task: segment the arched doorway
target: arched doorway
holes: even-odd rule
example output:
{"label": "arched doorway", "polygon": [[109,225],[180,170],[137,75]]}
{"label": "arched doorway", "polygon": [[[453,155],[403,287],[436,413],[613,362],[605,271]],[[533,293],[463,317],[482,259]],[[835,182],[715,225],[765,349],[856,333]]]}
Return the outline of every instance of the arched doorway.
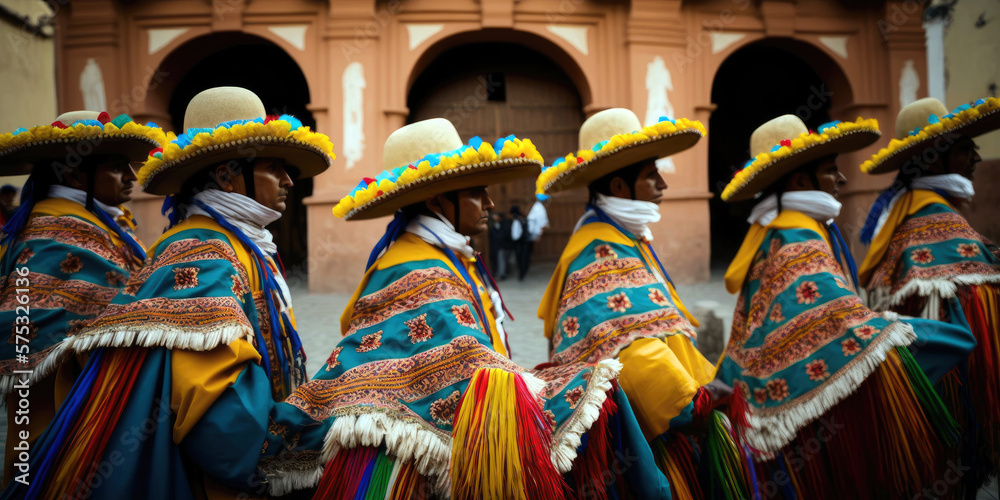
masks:
{"label": "arched doorway", "polygon": [[[470,43],[446,50],[425,68],[412,85],[408,99],[409,123],[441,116],[453,122],[464,140],[477,135],[489,141],[511,134],[532,140],[548,164],[562,156],[577,149],[577,135],[583,120],[581,97],[571,78],[551,59],[521,45],[505,43]],[[569,193],[555,196],[548,209],[551,228],[535,245],[534,260],[553,260],[561,254],[577,218],[582,214],[584,196],[579,193]],[[526,178],[493,187],[490,192],[498,210],[507,212],[516,204],[525,214],[534,202],[535,178]],[[480,238],[478,249],[487,250],[485,238]]]}
{"label": "arched doorway", "polygon": [[746,46],[735,52],[722,63],[713,81],[712,101],[717,107],[709,120],[709,181],[716,196],[710,200],[711,240],[711,265],[714,270],[725,269],[735,255],[746,233],[747,227],[746,219],[755,201],[724,203],[719,196],[734,174],[749,158],[749,138],[754,129],[770,119],[785,114],[797,114],[811,130],[830,120],[831,111],[851,101],[850,92],[839,66],[819,51],[801,42],[785,39],[769,39]]}
{"label": "arched doorway", "polygon": [[[209,35],[189,41],[167,56],[161,67],[171,81],[161,87],[158,97],[163,100],[174,129],[179,132],[183,129],[183,118],[188,103],[193,96],[205,89],[220,86],[240,86],[255,92],[261,99],[268,114],[290,114],[300,119],[304,125],[316,128],[313,117],[307,106],[311,99],[306,79],[298,65],[283,49],[265,39],[241,33],[222,33]],[[307,279],[307,232],[306,209],[301,200],[312,195],[313,179],[296,180],[288,201],[286,210],[281,219],[268,227],[274,236],[279,252],[290,278]]]}

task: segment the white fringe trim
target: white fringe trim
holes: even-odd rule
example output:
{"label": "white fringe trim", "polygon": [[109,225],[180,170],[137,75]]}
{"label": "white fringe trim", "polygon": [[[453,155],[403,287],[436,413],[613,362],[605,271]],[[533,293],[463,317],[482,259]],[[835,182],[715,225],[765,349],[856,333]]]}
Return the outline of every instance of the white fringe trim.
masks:
{"label": "white fringe trim", "polygon": [[318,484],[322,476],[323,468],[317,467],[309,470],[277,471],[267,474],[268,485],[268,489],[270,496],[281,496],[289,493],[295,490],[310,488]]}
{"label": "white fringe trim", "polygon": [[118,329],[112,326],[89,331],[84,334],[67,339],[71,349],[80,353],[107,347],[164,347],[168,349],[178,349],[198,351],[207,351],[222,345],[226,345],[240,338],[252,339],[254,335],[253,329],[245,325],[230,324],[223,326],[210,328],[205,331],[195,331],[158,325],[154,328],[141,330],[131,329]]}
{"label": "white fringe trim", "polygon": [[551,460],[559,473],[564,474],[572,469],[573,462],[577,455],[577,450],[581,443],[582,435],[588,431],[600,416],[600,411],[607,397],[607,393],[612,387],[612,380],[618,377],[623,366],[619,359],[606,359],[599,362],[592,373],[588,390],[579,401],[577,409],[558,442],[553,442],[551,449]]}
{"label": "white fringe trim", "polygon": [[907,284],[888,299],[888,307],[896,306],[901,304],[912,295],[916,294],[923,297],[937,296],[943,299],[950,299],[956,295],[958,287],[970,285],[1000,284],[1000,274],[968,274],[952,276],[945,279],[936,279],[932,280],[920,279],[911,280]]}
{"label": "white fringe trim", "polygon": [[27,385],[32,386],[49,375],[55,372],[64,361],[71,357],[72,353],[68,343],[68,338],[61,341],[49,352],[41,363],[33,368],[31,374],[15,374],[13,373],[0,375],[0,396],[8,394],[14,391],[16,386],[20,386],[22,381],[27,379]]}
{"label": "white fringe trim", "polygon": [[801,428],[820,418],[843,399],[851,395],[886,358],[889,351],[896,347],[908,346],[917,338],[910,324],[895,322],[885,328],[878,337],[881,341],[872,346],[864,359],[855,360],[856,366],[829,383],[817,394],[811,396],[809,400],[790,408],[782,408],[773,415],[760,415],[760,411],[752,411],[748,414],[750,427],[746,433],[747,440],[751,446],[768,456],[778,451],[794,439]]}

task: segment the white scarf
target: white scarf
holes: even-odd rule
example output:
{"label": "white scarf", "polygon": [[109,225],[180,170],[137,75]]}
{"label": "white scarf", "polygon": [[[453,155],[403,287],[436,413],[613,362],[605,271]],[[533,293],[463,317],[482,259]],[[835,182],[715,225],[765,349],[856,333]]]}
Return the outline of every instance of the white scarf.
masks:
{"label": "white scarf", "polygon": [[[225,220],[239,229],[255,243],[265,255],[270,256],[277,252],[277,248],[273,241],[273,235],[264,227],[281,218],[281,213],[266,207],[249,197],[237,193],[210,189],[194,194],[193,199],[198,200],[213,209],[225,218]],[[193,203],[182,207],[187,218],[194,215],[212,216]]]}
{"label": "white scarf", "polygon": [[[468,259],[475,259],[475,252],[469,243],[470,238],[457,232],[453,224],[438,213],[434,213],[435,217],[424,215],[418,215],[408,223],[406,231],[412,233],[427,243],[440,248],[446,247]],[[502,324],[505,314],[500,294],[487,280],[485,276],[481,276],[491,301],[496,326],[501,342],[507,347],[507,337]]]}
{"label": "white scarf", "polygon": [[[81,190],[61,185],[51,185],[47,194],[51,198],[57,198],[72,201],[86,207],[87,192]],[[123,211],[120,207],[107,205],[94,198],[93,203],[99,208],[107,213],[117,222],[118,218],[124,215]]]}
{"label": "white scarf", "polygon": [[[931,175],[918,177],[911,182],[911,189],[940,190],[955,198],[971,200],[975,194],[973,182],[960,174],[950,173],[949,174]],[[896,202],[906,193],[908,189],[901,189],[895,194],[886,208],[880,215],[873,234],[878,235],[888,218]]]}
{"label": "white scarf", "polygon": [[[782,208],[797,211],[821,222],[828,223],[838,216],[843,205],[831,195],[823,191],[811,190],[809,191],[793,191],[782,194],[781,202]],[[770,224],[778,215],[776,194],[771,194],[756,204],[747,220],[751,224],[758,223],[763,226]]]}
{"label": "white scarf", "polygon": [[[615,222],[631,234],[647,241],[653,241],[653,235],[648,225],[659,221],[661,217],[658,204],[644,201],[627,199],[613,196],[607,196],[597,193],[594,205],[603,211]],[[577,223],[573,231],[574,233],[582,227],[587,219],[595,215],[594,210],[587,210]]]}

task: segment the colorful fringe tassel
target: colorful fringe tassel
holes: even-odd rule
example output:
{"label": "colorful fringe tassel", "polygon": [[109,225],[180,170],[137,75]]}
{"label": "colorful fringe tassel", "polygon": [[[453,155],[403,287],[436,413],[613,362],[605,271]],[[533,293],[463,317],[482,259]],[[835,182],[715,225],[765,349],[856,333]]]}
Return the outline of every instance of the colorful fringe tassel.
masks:
{"label": "colorful fringe tassel", "polygon": [[984,478],[997,478],[1000,471],[1000,288],[996,285],[978,285],[960,288],[957,295],[969,325],[977,340],[977,345],[969,359],[968,368],[969,390],[976,425],[975,434],[977,466],[983,471]]}
{"label": "colorful fringe tassel", "polygon": [[417,472],[413,462],[401,463],[387,455],[384,447],[377,448],[362,446],[348,450],[342,449],[328,462],[313,498],[317,500],[323,499],[358,500],[403,500],[432,498],[431,487],[426,478]]}

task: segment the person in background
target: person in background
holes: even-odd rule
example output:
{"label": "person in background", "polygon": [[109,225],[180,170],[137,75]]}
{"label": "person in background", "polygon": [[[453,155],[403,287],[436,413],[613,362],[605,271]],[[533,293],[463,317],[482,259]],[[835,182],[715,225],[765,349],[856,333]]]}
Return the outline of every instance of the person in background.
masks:
{"label": "person in background", "polygon": [[519,206],[515,205],[510,208],[511,220],[510,239],[512,244],[518,271],[518,281],[523,280],[527,273],[530,265],[531,242],[527,219],[522,213]]}
{"label": "person in background", "polygon": [[506,234],[504,230],[507,224],[505,213],[498,211],[494,211],[490,213],[489,234],[489,254],[492,271],[498,279],[504,279],[506,275],[506,254],[504,246],[506,243]]}

